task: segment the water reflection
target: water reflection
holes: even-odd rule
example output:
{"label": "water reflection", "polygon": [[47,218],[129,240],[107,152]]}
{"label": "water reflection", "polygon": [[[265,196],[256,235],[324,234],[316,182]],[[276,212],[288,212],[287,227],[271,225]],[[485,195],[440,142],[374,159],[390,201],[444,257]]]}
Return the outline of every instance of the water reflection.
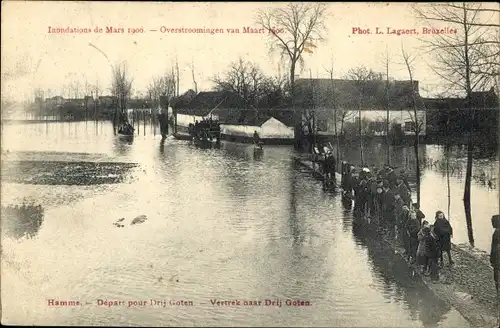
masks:
{"label": "water reflection", "polygon": [[32,238],[37,234],[44,220],[44,208],[40,205],[36,205],[33,203],[26,203],[25,201],[20,205],[10,205],[1,207],[1,215],[2,231],[6,236],[18,239],[25,237]]}
{"label": "water reflection", "polygon": [[124,156],[130,153],[133,144],[134,138],[132,137],[117,137],[113,138],[113,149],[115,154],[119,156]]}
{"label": "water reflection", "polygon": [[[27,299],[35,309],[32,321],[39,323],[106,325],[114,324],[159,326],[167,322],[175,325],[220,326],[253,325],[364,326],[417,326],[438,320],[446,326],[464,326],[464,320],[453,311],[447,312],[418,286],[405,281],[412,273],[391,263],[393,254],[370,249],[372,240],[353,237],[350,208],[345,209],[338,196],[324,192],[320,183],[296,169],[290,159],[293,152],[290,147],[266,147],[262,159],[255,160],[252,145],[223,142],[221,149],[201,149],[186,142],[168,139],[163,147],[158,147],[159,139],[138,137],[131,145],[119,143],[113,135],[85,136],[69,133],[64,125],[65,135],[48,134],[52,140],[41,146],[36,142],[44,138],[36,133],[26,134],[27,143],[20,146],[33,150],[35,144],[42,151],[72,148],[72,152],[97,152],[103,149],[109,155],[126,154],[132,161],[140,164],[140,170],[131,170],[134,180],[93,194],[101,186],[93,185],[82,195],[82,186],[59,187],[39,186],[35,194],[43,200],[51,190],[61,190],[62,198],[70,190],[76,190],[78,201],[53,207],[35,241],[10,247],[13,258],[22,258],[26,263],[26,269],[41,275],[31,275],[17,287],[2,292],[8,299],[10,318],[26,318],[16,311]],[[65,309],[54,310],[47,319],[46,298],[54,297],[54,290],[60,298],[79,297],[91,301],[104,297],[120,299],[190,298],[198,305],[186,308],[109,309],[86,306],[63,313]],[[208,303],[210,298],[271,298],[276,296],[312,300],[315,306],[308,308],[215,308]],[[430,209],[440,206],[436,188],[437,171],[429,170],[423,182],[429,193],[426,201]],[[148,214],[148,223],[128,229],[115,229],[111,222],[133,214]],[[157,276],[167,277],[174,274],[181,275],[180,281],[158,289]],[[439,314],[423,313],[426,303],[438,307]],[[42,283],[45,290],[19,295]],[[452,224],[460,226],[458,217],[452,217]],[[420,319],[409,319],[412,310]],[[58,263],[57,267],[46,266],[46,262]],[[43,279],[58,275],[58,279]],[[488,223],[488,242],[491,236]]]}
{"label": "water reflection", "polygon": [[264,150],[255,148],[253,154],[253,159],[256,161],[262,161],[264,154]]}
{"label": "water reflection", "polygon": [[300,229],[299,228],[297,218],[297,184],[296,173],[292,171],[290,182],[290,206],[289,225],[292,237],[293,237],[293,246],[295,250],[302,240],[301,239]]}
{"label": "water reflection", "polygon": [[408,307],[413,318],[417,318],[423,323],[424,327],[437,327],[439,323],[443,321],[447,313],[451,310],[451,306],[438,298],[430,291],[424,285],[414,273],[412,268],[409,268],[406,262],[392,251],[388,246],[382,244],[361,226],[353,225],[352,233],[358,243],[366,247],[369,260],[378,283],[382,283],[383,293],[384,297],[391,301],[404,302]]}
{"label": "water reflection", "polygon": [[229,155],[231,157],[241,161],[247,161],[253,159],[254,156],[252,151],[253,147],[250,146],[245,144],[240,144],[232,142],[227,142],[225,141],[221,143],[221,149],[224,150],[225,154]]}

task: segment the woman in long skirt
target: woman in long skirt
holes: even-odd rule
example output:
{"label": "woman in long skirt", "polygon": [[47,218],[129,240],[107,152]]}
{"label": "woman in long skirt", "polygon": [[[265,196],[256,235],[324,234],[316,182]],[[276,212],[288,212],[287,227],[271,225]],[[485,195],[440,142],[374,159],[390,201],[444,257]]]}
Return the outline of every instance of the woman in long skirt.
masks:
{"label": "woman in long skirt", "polygon": [[426,238],[430,233],[430,227],[428,222],[424,220],[422,223],[422,226],[420,230],[417,235],[418,240],[417,257],[417,264],[421,267],[421,271],[422,275],[427,273],[428,265],[428,260],[426,248]]}
{"label": "woman in long skirt", "polygon": [[446,252],[448,256],[448,262],[450,266],[454,264],[452,260],[451,253],[451,239],[453,234],[453,230],[450,223],[445,217],[444,213],[441,211],[437,211],[436,213],[434,227],[434,231],[439,239],[440,251],[440,258],[441,266],[445,265],[444,264],[443,257],[443,252]]}

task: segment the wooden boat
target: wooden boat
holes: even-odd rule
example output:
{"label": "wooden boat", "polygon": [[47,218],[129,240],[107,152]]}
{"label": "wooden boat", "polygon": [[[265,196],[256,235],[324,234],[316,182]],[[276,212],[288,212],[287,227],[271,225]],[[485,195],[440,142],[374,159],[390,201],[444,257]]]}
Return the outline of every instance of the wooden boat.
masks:
{"label": "wooden boat", "polygon": [[193,139],[193,143],[198,146],[205,147],[210,147],[215,145],[220,144],[220,140],[214,137],[208,138],[198,137],[194,137]]}
{"label": "wooden boat", "polygon": [[118,128],[117,135],[120,138],[129,139],[134,137],[135,128],[126,120],[126,119],[122,121]]}
{"label": "wooden boat", "polygon": [[193,137],[191,135],[183,133],[174,133],[173,135],[175,139],[180,140],[185,140],[189,141],[193,140]]}

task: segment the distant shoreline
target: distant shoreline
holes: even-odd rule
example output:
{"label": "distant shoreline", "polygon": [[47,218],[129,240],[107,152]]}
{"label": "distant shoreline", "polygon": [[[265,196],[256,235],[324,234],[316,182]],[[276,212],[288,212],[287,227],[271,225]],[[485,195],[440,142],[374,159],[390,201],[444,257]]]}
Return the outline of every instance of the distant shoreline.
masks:
{"label": "distant shoreline", "polygon": [[34,119],[30,120],[22,119],[1,119],[1,124],[27,124],[46,123],[50,123],[71,122],[83,122],[80,120],[69,120],[71,119],[65,120],[56,120],[52,119],[48,120]]}

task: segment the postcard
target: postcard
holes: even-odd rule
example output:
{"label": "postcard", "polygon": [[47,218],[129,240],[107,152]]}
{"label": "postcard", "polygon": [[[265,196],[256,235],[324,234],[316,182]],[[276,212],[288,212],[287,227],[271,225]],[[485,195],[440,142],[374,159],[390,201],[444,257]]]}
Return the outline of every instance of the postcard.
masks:
{"label": "postcard", "polygon": [[499,173],[499,5],[492,3],[148,2],[8,1],[2,3],[1,76],[1,323],[7,325],[172,326],[498,327],[500,318],[498,285],[500,265]]}

